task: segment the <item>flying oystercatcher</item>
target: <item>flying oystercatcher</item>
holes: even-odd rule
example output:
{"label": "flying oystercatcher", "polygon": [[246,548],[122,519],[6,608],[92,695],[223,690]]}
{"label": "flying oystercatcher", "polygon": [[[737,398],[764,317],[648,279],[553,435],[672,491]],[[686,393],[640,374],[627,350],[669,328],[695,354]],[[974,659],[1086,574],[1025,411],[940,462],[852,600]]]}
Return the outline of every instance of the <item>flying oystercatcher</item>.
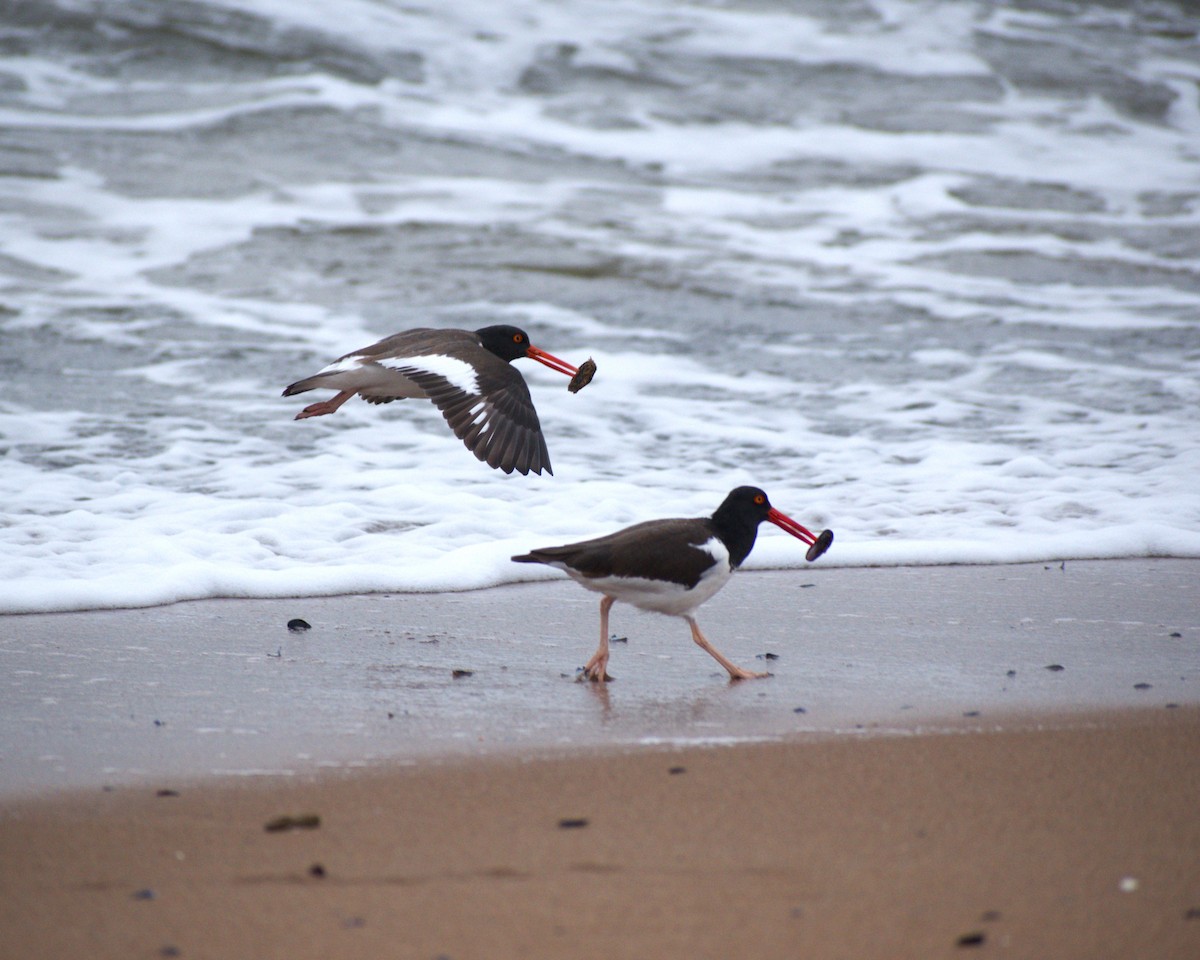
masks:
{"label": "flying oystercatcher", "polygon": [[511,559],[516,562],[545,564],[562,570],[587,589],[604,594],[600,604],[600,645],[583,669],[583,677],[593,681],[606,681],[609,652],[608,617],[613,603],[619,600],[646,610],[682,617],[690,625],[693,640],[725,668],[733,680],[768,676],[739,668],[714,648],[703,634],[691,613],[719,590],[752,551],[760,522],[767,520],[810,545],[806,557],[811,562],[825,552],[834,540],[832,530],[816,535],[772,506],[764,490],[744,485],[732,490],[710,518],[664,519],[643,522],[605,536],[568,545],[536,549]]}
{"label": "flying oystercatcher", "polygon": [[295,420],[332,414],[356,393],[374,405],[407,398],[427,398],[437,406],[452,429],[478,459],[507,473],[553,473],[540,424],[525,380],[510,362],[521,357],[529,357],[573,378],[569,387],[574,392],[586,385],[596,366],[589,360],[580,369],[530,344],[528,335],[516,326],[500,325],[473,330],[419,328],[395,334],[365,348],[348,353],[313,375],[286,386],[283,397],[323,387],[338,391],[333,398],[304,407]]}

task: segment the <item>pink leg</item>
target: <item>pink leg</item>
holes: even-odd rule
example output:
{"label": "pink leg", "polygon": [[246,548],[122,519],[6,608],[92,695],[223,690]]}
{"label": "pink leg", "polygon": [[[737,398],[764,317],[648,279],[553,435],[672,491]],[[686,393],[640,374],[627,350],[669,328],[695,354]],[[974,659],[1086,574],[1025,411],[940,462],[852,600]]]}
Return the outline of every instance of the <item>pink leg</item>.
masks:
{"label": "pink leg", "polygon": [[765,672],[759,673],[748,671],[738,667],[716,650],[701,632],[695,619],[690,616],[684,616],[691,629],[693,641],[720,663],[729,673],[732,680],[763,678],[771,675]]}
{"label": "pink leg", "polygon": [[294,419],[299,420],[334,413],[337,409],[354,395],[354,391],[341,391],[329,400],[312,404],[304,408]]}
{"label": "pink leg", "polygon": [[594,682],[605,682],[613,679],[607,673],[606,668],[609,657],[609,612],[616,598],[605,595],[600,604],[600,643],[598,648],[584,668],[583,677]]}

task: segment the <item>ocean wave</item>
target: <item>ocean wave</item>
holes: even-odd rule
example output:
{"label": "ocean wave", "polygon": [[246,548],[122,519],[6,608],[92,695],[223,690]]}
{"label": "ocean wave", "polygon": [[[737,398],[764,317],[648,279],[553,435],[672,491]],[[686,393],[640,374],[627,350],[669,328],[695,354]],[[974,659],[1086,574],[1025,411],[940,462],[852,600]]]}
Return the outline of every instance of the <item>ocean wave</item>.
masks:
{"label": "ocean wave", "polygon": [[[1185,4],[1113,10],[1086,4],[881,3],[726,6],[641,0],[406,8],[368,0],[311,3],[45,2],[18,4],[0,28],[0,327],[5,390],[0,399],[0,612],[157,604],[199,597],[470,589],[543,574],[509,563],[510,554],[657,516],[707,514],[733,485],[754,481],[806,525],[836,529],[838,540],[821,564],[990,563],[1152,555],[1200,557],[1200,445],[1192,422],[1199,397],[1200,211],[1197,19]],[[551,373],[526,369],[556,469],[555,477],[503,477],[473,460],[428,404],[348,405],[335,417],[298,423],[281,387],[312,367],[397,330],[421,325],[476,327],[514,321],[557,356],[598,361],[596,382],[573,397]],[[792,541],[764,534],[747,567],[804,567]]]}

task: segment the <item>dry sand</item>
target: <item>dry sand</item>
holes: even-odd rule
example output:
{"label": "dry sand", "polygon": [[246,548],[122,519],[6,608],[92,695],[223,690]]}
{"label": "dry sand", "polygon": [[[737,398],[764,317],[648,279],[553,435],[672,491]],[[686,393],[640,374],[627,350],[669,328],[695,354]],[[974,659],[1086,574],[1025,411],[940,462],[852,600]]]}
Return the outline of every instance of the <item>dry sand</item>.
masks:
{"label": "dry sand", "polygon": [[[461,759],[296,780],[177,782],[153,785],[0,802],[0,954],[6,958],[454,958],[894,958],[983,957],[1192,959],[1200,956],[1200,709],[1184,707],[1009,722],[1003,730],[863,737],[821,737],[721,748],[593,752],[565,757]],[[274,817],[318,814],[319,826],[267,831]]]}

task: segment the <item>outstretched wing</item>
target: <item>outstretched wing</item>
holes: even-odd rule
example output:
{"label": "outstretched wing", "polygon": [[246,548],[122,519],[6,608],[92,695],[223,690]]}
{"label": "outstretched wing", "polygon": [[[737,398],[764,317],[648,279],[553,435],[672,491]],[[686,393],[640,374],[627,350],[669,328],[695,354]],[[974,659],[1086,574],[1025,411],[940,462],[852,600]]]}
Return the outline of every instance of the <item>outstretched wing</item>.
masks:
{"label": "outstretched wing", "polygon": [[552,473],[546,445],[527,385],[520,373],[508,363],[478,345],[457,345],[441,353],[407,357],[377,358],[375,362],[385,365],[417,384],[442,413],[455,434],[477,458],[507,473]]}

